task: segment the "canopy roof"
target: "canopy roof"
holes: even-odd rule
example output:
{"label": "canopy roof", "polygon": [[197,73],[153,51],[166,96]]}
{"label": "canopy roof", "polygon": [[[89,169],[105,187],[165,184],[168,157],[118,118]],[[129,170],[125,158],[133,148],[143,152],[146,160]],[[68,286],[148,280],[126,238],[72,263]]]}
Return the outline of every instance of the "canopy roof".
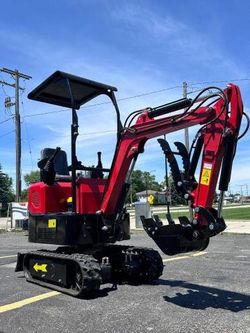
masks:
{"label": "canopy roof", "polygon": [[[28,94],[28,98],[33,100],[37,100],[43,102],[56,105],[78,109],[80,108],[80,106],[101,94],[109,95],[111,91],[117,91],[116,87],[111,86],[94,81],[90,80],[60,71],[56,71],[55,73],[50,76],[32,91]],[[72,104],[71,92],[72,92],[73,102],[73,106]]]}

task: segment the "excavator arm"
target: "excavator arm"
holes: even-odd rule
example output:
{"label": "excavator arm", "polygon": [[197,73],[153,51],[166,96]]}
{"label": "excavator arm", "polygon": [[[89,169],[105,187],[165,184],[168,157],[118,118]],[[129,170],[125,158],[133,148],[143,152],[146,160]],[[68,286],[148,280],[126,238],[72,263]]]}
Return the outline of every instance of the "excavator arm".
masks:
{"label": "excavator arm", "polygon": [[[243,111],[243,106],[239,88],[230,83],[224,91],[216,87],[218,93],[212,94],[213,102],[203,106],[210,98],[206,96],[202,98],[200,93],[193,101],[189,99],[183,99],[155,108],[149,108],[140,113],[134,125],[125,127],[120,136],[112,165],[110,174],[100,210],[104,217],[118,215],[128,189],[129,179],[138,155],[144,151],[144,146],[147,140],[197,125],[201,125],[190,151],[186,153],[182,143],[175,143],[183,159],[184,171],[180,172],[174,155],[167,141],[163,139],[158,140],[169,163],[177,190],[188,202],[192,212],[190,218],[181,216],[178,224],[163,225],[152,218],[141,217],[144,229],[154,240],[164,253],[172,255],[178,253],[204,249],[208,245],[209,237],[213,236],[224,230],[226,226],[222,216],[222,208],[223,196],[228,187]],[[221,172],[219,185],[220,195],[218,209],[212,208],[216,188],[220,172]],[[199,182],[195,181],[196,168],[200,164],[200,171]],[[168,115],[173,112],[185,108],[181,114]]]}

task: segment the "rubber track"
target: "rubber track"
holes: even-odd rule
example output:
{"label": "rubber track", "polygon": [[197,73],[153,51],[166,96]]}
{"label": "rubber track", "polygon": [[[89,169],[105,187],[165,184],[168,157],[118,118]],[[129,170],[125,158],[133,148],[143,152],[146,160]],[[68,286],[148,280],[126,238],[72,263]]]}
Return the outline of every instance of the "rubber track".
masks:
{"label": "rubber track", "polygon": [[[109,257],[112,266],[113,274],[113,279],[119,282],[126,282],[138,284],[145,283],[150,283],[158,279],[162,275],[163,269],[163,264],[162,259],[160,255],[156,250],[149,248],[129,246],[117,245],[106,245],[103,250],[103,254]],[[130,259],[126,261],[126,257]]]}
{"label": "rubber track", "polygon": [[158,251],[149,248],[137,247],[130,247],[127,251],[132,253],[138,253],[138,254],[140,258],[140,270],[139,274],[136,274],[131,276],[131,282],[138,283],[151,283],[156,280],[162,275],[163,269],[163,264],[162,259]]}
{"label": "rubber track", "polygon": [[65,260],[65,261],[70,260],[71,263],[74,262],[80,266],[81,271],[80,288],[68,288],[55,284],[53,282],[46,281],[32,277],[30,273],[26,267],[24,267],[25,276],[27,281],[40,285],[77,297],[85,296],[93,292],[98,290],[102,281],[101,274],[101,269],[99,264],[97,260],[93,256],[84,254],[77,253],[71,254],[64,254],[47,251],[34,251],[27,254],[27,255],[32,257],[36,256],[40,259],[41,258],[56,259]]}

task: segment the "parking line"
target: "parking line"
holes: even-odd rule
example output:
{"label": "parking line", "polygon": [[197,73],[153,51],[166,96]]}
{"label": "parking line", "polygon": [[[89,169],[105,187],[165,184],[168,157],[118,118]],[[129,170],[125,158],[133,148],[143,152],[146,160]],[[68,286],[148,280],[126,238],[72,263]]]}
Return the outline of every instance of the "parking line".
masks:
{"label": "parking line", "polygon": [[10,255],[6,256],[1,256],[0,259],[11,258],[18,256],[16,255]]}
{"label": "parking line", "polygon": [[187,259],[198,256],[201,256],[207,254],[207,252],[203,251],[204,252],[200,252],[189,255],[175,257],[173,258],[169,258],[163,259],[163,262],[168,262],[180,260]]}
{"label": "parking line", "polygon": [[53,291],[42,294],[32,297],[16,302],[5,305],[0,306],[0,313],[2,313],[20,308],[26,305],[31,304],[35,302],[41,301],[41,300],[49,298],[57,295],[62,293],[56,291]]}
{"label": "parking line", "polygon": [[205,251],[201,252],[198,252],[191,255],[192,256],[196,257],[197,256],[201,256],[207,254],[207,252]]}

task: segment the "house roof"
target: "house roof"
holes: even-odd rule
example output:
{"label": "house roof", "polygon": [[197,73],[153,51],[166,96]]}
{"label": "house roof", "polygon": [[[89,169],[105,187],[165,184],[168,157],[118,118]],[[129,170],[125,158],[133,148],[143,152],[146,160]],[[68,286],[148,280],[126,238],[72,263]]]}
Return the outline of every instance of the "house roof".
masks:
{"label": "house roof", "polygon": [[165,192],[150,190],[143,190],[145,191],[138,192],[137,191],[136,196],[140,196],[153,195],[160,194],[165,195]]}

